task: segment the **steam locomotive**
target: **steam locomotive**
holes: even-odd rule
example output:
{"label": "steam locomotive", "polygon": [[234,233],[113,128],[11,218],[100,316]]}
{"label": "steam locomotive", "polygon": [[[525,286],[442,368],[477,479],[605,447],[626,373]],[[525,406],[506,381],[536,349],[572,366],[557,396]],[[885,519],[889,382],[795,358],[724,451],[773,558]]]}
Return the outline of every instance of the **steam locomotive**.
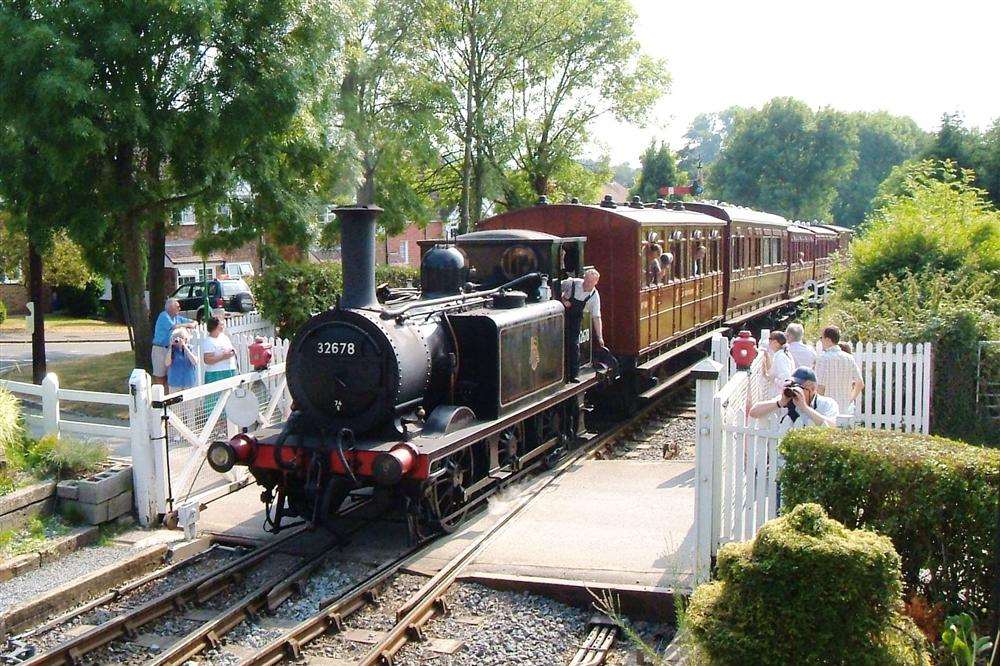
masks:
{"label": "steam locomotive", "polygon": [[[281,425],[211,444],[207,457],[212,468],[224,473],[236,465],[247,465],[261,486],[269,530],[278,531],[294,516],[319,525],[332,523],[350,493],[364,489],[403,502],[414,536],[455,529],[470,507],[522,470],[550,463],[579,441],[584,431],[584,395],[594,389],[630,402],[651,398],[678,381],[713,333],[790,310],[809,293],[805,287],[829,281],[829,256],[849,240],[849,232],[812,225],[793,225],[779,217],[722,205],[615,204],[606,200],[600,206],[542,205],[488,219],[479,230],[448,241],[421,241],[421,293],[391,292],[376,297],[374,255],[377,206],[337,208],[342,233],[343,293],[331,308],[314,316],[293,338],[285,373],[293,403],[291,417]],[[602,314],[607,349],[591,349],[589,321],[585,320],[580,337],[582,371],[576,384],[564,381],[564,309],[558,297],[563,280],[584,276],[585,248],[603,277],[599,287],[606,296]],[[651,285],[644,277],[643,252],[652,244],[665,249],[663,280]]]}

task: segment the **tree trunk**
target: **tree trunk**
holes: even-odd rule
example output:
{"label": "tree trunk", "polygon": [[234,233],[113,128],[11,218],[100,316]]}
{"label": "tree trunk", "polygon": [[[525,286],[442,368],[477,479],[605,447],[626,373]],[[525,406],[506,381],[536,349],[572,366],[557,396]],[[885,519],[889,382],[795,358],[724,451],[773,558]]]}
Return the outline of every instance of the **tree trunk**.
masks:
{"label": "tree trunk", "polygon": [[473,161],[471,196],[470,217],[470,226],[473,230],[482,219],[483,201],[484,197],[485,161],[478,146]]}
{"label": "tree trunk", "polygon": [[368,166],[368,160],[365,160],[365,166],[363,166],[363,179],[357,190],[357,205],[370,205],[375,203],[375,190],[376,186],[375,179],[375,171],[374,167]]}
{"label": "tree trunk", "polygon": [[477,53],[478,48],[477,29],[477,14],[478,10],[475,0],[469,4],[469,14],[467,18],[469,55],[467,75],[464,144],[460,206],[459,235],[471,231],[470,224],[472,193],[473,145],[475,126],[474,104],[475,80],[478,68]]}
{"label": "tree trunk", "polygon": [[29,238],[28,242],[29,268],[29,283],[30,297],[34,304],[34,325],[32,333],[32,375],[34,383],[40,384],[45,377],[47,369],[46,364],[45,341],[44,316],[46,309],[43,278],[43,263],[42,258],[35,244]]}
{"label": "tree trunk", "polygon": [[151,371],[151,349],[152,327],[150,321],[150,309],[145,302],[144,293],[147,282],[144,257],[144,235],[141,231],[141,226],[136,216],[128,215],[120,222],[122,233],[122,252],[125,263],[126,275],[125,288],[132,320],[135,342],[135,367]]}
{"label": "tree trunk", "polygon": [[[164,283],[164,277],[166,221],[164,217],[160,217],[153,224],[149,232],[149,248],[148,281],[147,286],[150,296],[150,315],[155,318],[164,302],[166,297],[166,287]],[[150,319],[150,327],[154,325],[155,319]]]}

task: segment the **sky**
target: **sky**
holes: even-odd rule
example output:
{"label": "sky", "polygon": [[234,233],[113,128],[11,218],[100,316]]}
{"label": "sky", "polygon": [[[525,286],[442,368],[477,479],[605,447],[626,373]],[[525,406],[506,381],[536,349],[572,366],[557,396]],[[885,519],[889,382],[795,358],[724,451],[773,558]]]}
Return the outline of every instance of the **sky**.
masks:
{"label": "sky", "polygon": [[832,1],[802,0],[698,1],[631,0],[638,15],[635,31],[646,54],[665,59],[673,80],[670,93],[658,103],[652,124],[642,129],[604,118],[596,122],[591,157],[609,154],[613,165],[626,160],[637,166],[639,154],[653,137],[668,140],[674,149],[681,148],[688,124],[700,112],[721,110],[731,105],[758,107],[775,96],[795,96],[815,108],[827,106],[846,111],[884,111],[912,117],[924,129],[934,131],[943,112],[959,111],[969,126],[986,127],[1000,115],[1000,47],[996,32],[1000,19],[1000,0],[952,0],[947,3],[891,0],[844,0]]}

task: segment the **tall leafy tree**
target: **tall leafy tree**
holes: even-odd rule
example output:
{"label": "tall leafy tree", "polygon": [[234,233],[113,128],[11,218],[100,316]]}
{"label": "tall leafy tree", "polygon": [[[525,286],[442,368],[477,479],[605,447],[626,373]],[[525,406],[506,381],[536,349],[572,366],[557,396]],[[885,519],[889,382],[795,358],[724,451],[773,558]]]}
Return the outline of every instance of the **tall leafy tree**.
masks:
{"label": "tall leafy tree", "polygon": [[927,136],[911,118],[894,116],[884,112],[851,114],[848,119],[855,127],[857,134],[857,160],[855,169],[837,184],[837,196],[832,208],[833,219],[837,224],[849,227],[857,226],[872,209],[873,201],[879,185],[888,175],[894,166],[914,157],[927,141]]}
{"label": "tall leafy tree", "polygon": [[340,154],[349,166],[345,178],[355,184],[355,198],[360,203],[378,203],[385,211],[379,220],[388,233],[396,233],[411,221],[426,222],[432,214],[433,204],[421,182],[423,174],[437,167],[440,126],[439,112],[444,89],[429,73],[425,56],[425,40],[432,20],[431,3],[424,0],[367,0],[363,2],[339,1],[337,14],[344,27],[338,56],[336,116],[339,132],[335,139],[340,145]]}
{"label": "tall leafy tree", "polygon": [[718,159],[709,172],[708,187],[713,195],[723,200],[776,212],[794,219],[829,219],[839,182],[849,174],[855,163],[856,132],[843,114],[826,108],[815,112],[802,102],[791,98],[775,98],[761,108],[738,113]]}
{"label": "tall leafy tree", "polygon": [[150,310],[144,298],[149,276],[163,266],[161,237],[173,211],[195,203],[205,208],[224,201],[241,186],[240,164],[252,163],[263,145],[268,156],[281,153],[269,148],[287,133],[298,112],[303,93],[314,81],[327,50],[320,48],[329,17],[326,3],[306,0],[225,0],[209,3],[162,0],[11,0],[0,9],[0,95],[7,122],[28,126],[25,119],[47,106],[40,99],[56,102],[44,112],[52,116],[49,128],[30,127],[25,139],[37,150],[42,171],[56,175],[69,185],[53,195],[72,235],[124,282],[136,336],[136,364],[150,367]]}
{"label": "tall leafy tree", "polygon": [[678,173],[674,155],[665,141],[658,142],[653,140],[640,157],[641,167],[634,186],[630,191],[633,196],[637,195],[645,202],[652,201],[662,196],[659,192],[660,188],[678,184]]}
{"label": "tall leafy tree", "polygon": [[[543,17],[543,29],[536,34],[540,45],[521,54],[508,90],[501,95],[497,140],[484,143],[492,165],[499,172],[522,172],[530,183],[535,197],[549,194],[553,175],[581,151],[590,123],[604,115],[613,115],[622,121],[643,123],[657,100],[668,90],[670,79],[665,63],[643,54],[633,28],[637,17],[628,0],[538,0],[531,15]],[[512,198],[514,192],[505,187],[508,208],[524,204]]]}
{"label": "tall leafy tree", "polygon": [[696,177],[699,166],[706,167],[714,163],[720,153],[724,139],[728,136],[739,108],[734,106],[720,112],[702,113],[695,116],[684,135],[685,144],[678,152],[678,168],[692,178]]}

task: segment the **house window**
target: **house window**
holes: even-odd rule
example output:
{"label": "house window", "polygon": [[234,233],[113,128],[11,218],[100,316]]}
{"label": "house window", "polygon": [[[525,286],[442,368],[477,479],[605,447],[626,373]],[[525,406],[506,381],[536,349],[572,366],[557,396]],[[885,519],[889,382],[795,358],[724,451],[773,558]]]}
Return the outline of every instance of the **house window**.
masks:
{"label": "house window", "polygon": [[22,272],[20,266],[15,266],[8,272],[0,271],[0,284],[20,284],[23,279]]}
{"label": "house window", "polygon": [[195,212],[193,207],[188,207],[180,211],[178,218],[179,218],[179,223],[183,226],[192,226],[196,224]]}
{"label": "house window", "polygon": [[208,267],[206,268],[198,268],[198,281],[204,282],[206,281],[213,280],[215,276],[215,267]]}
{"label": "house window", "polygon": [[404,240],[401,241],[399,250],[400,262],[403,264],[409,264],[409,248],[408,241]]}

